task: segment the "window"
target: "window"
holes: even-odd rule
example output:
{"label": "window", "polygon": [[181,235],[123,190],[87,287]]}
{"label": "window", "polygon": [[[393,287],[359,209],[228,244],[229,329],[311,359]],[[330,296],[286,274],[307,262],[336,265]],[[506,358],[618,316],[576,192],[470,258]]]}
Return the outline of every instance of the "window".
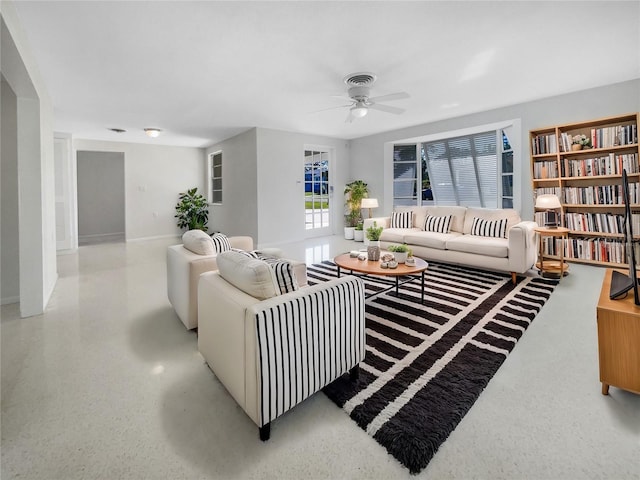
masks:
{"label": "window", "polygon": [[213,204],[222,204],[222,151],[210,154],[209,159],[209,173],[210,177],[209,186],[209,202]]}
{"label": "window", "polygon": [[473,206],[489,208],[513,208],[514,202],[513,182],[514,174],[514,153],[507,134],[512,134],[511,128],[492,128],[488,125],[485,131],[478,129],[471,133],[440,138],[429,137],[422,142],[395,144],[393,152],[393,188],[394,206],[431,204]]}

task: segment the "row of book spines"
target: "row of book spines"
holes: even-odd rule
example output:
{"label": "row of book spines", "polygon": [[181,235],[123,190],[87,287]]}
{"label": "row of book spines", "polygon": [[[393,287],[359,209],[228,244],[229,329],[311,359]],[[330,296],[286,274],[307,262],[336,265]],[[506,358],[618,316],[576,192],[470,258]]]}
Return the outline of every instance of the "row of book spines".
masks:
{"label": "row of book spines", "polygon": [[637,154],[624,154],[616,155],[611,153],[607,156],[584,159],[565,159],[561,162],[562,170],[562,176],[577,177],[608,175],[621,175],[624,168],[628,173],[638,173],[640,170],[638,162]]}
{"label": "row of book spines", "polygon": [[620,145],[630,145],[638,143],[637,126],[636,124],[631,124],[629,125],[621,125],[612,127],[594,128],[591,129],[591,143],[593,148],[607,148]]}
{"label": "row of book spines", "polygon": [[532,150],[534,155],[544,154],[557,153],[557,141],[556,136],[553,132],[552,134],[543,134],[532,137]]}
{"label": "row of book spines", "polygon": [[[578,213],[567,213],[565,216],[565,227],[574,231],[580,231],[590,233],[599,233],[620,234],[624,234],[624,215],[600,214],[594,214],[588,213],[584,214]],[[640,214],[632,214],[632,228],[634,232],[640,232]]]}
{"label": "row of book spines", "polygon": [[[565,259],[576,259],[615,263],[626,263],[628,250],[624,239],[597,238],[582,239],[578,238],[563,239],[559,238],[545,237],[542,242],[544,255],[560,256],[561,248],[564,248],[564,255]],[[633,243],[636,250],[636,258],[640,258],[640,245]]]}
{"label": "row of book spines", "polygon": [[[618,185],[603,185],[599,186],[579,187],[562,187],[561,203],[569,204],[600,205],[624,205],[623,198],[622,186]],[[637,183],[630,183],[629,187],[630,203],[635,204],[640,203],[640,189]]]}

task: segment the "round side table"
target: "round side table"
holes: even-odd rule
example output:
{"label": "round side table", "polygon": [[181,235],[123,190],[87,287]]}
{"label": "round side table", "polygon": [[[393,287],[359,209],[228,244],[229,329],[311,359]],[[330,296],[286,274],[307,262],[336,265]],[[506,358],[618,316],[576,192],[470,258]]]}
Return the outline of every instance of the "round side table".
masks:
{"label": "round side table", "polygon": [[533,230],[538,234],[539,250],[539,257],[536,266],[540,271],[540,275],[550,274],[561,278],[568,273],[569,266],[564,259],[564,240],[562,243],[562,248],[560,248],[560,261],[550,260],[544,261],[543,237],[559,237],[563,240],[568,238],[569,229],[564,227],[537,227]]}

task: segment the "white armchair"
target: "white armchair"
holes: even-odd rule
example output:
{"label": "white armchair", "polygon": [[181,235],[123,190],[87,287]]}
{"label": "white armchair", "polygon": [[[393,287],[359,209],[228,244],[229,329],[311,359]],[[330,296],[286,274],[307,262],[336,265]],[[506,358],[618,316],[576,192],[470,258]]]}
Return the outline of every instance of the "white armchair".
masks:
{"label": "white armchair", "polygon": [[[272,421],[348,371],[352,379],[357,377],[359,365],[365,354],[364,286],[359,278],[347,276],[288,293],[261,300],[247,293],[237,286],[244,282],[258,284],[253,280],[238,280],[244,276],[264,275],[258,291],[264,293],[268,283],[268,266],[259,266],[256,260],[234,258],[234,262],[250,264],[246,274],[242,272],[245,267],[229,266],[220,258],[218,272],[208,272],[200,276],[198,300],[199,310],[198,348],[211,369],[235,400],[259,428],[261,440],[268,440]],[[226,275],[232,268],[234,273]]]}

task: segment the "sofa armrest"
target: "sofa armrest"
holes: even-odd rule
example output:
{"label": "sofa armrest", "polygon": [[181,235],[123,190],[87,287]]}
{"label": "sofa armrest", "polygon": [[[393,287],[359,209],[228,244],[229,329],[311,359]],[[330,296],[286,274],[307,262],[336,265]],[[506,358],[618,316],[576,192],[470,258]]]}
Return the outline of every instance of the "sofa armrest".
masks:
{"label": "sofa armrest", "polygon": [[[365,326],[364,285],[361,279],[353,276],[345,276],[254,304],[247,309],[245,318],[246,412],[260,426],[265,425],[354,367],[365,357]],[[286,384],[284,394],[280,389],[283,379]]]}
{"label": "sofa armrest", "polygon": [[364,220],[363,224],[363,228],[365,232],[365,236],[366,234],[366,230],[371,226],[372,226],[374,221],[376,222],[378,226],[382,226],[384,228],[389,228],[390,226],[390,221],[391,217],[390,216],[388,217],[380,217],[368,218]]}
{"label": "sofa armrest", "polygon": [[530,269],[535,263],[537,251],[537,247],[534,228],[537,227],[537,223],[530,221],[521,221],[510,228],[508,238],[509,262],[509,268],[511,272],[523,273]]}

